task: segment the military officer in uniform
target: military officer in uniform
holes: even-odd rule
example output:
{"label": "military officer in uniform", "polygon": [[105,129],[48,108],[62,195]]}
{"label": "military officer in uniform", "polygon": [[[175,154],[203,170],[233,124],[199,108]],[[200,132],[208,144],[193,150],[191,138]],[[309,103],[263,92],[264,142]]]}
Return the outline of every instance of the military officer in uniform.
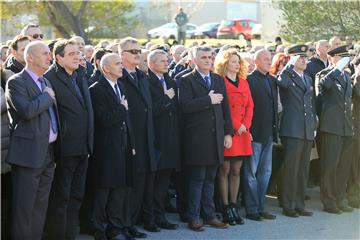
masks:
{"label": "military officer in uniform", "polygon": [[312,212],[305,210],[305,190],[306,188],[311,148],[315,136],[316,122],[316,118],[313,83],[311,77],[305,74],[307,58],[306,53],[309,48],[305,45],[296,45],[288,49],[288,52],[292,57],[287,67],[281,73],[277,82],[279,87],[281,100],[283,104],[283,111],[280,128],[281,141],[284,147],[284,160],[282,168],[282,198],[283,214],[289,217],[312,216]]}
{"label": "military officer in uniform", "polygon": [[319,129],[321,133],[321,154],[322,158],[321,167],[321,181],[320,194],[321,200],[324,206],[324,211],[335,214],[340,214],[343,212],[350,212],[354,210],[346,203],[346,185],[350,171],[352,155],[352,144],[354,132],[353,125],[351,104],[352,106],[352,86],[349,72],[343,71],[349,60],[347,46],[340,46],[328,52],[330,59],[331,66],[323,70],[316,75],[317,96],[321,98],[320,115],[319,113],[320,124]]}

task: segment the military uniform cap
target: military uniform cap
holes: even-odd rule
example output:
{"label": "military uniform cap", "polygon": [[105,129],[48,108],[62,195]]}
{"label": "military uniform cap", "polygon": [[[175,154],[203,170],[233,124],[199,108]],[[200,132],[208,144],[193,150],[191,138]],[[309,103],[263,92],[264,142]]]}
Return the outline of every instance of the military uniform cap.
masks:
{"label": "military uniform cap", "polygon": [[349,49],[347,45],[343,45],[343,46],[338,47],[329,51],[328,53],[327,51],[327,54],[333,57],[334,56],[339,56],[344,57],[349,56]]}
{"label": "military uniform cap", "polygon": [[307,56],[308,46],[306,45],[295,45],[291,47],[288,50],[288,54],[290,55],[294,55]]}

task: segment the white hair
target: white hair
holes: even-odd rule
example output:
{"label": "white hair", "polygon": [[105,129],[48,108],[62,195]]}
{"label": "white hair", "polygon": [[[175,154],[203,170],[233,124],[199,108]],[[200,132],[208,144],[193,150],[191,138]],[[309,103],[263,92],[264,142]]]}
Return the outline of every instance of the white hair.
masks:
{"label": "white hair", "polygon": [[105,65],[109,65],[110,61],[110,59],[116,56],[120,56],[118,54],[114,53],[107,53],[101,58],[100,63],[100,69],[103,73],[104,72],[103,69]]}
{"label": "white hair", "polygon": [[153,62],[156,60],[159,55],[165,55],[166,57],[167,53],[165,51],[159,49],[151,51],[148,55],[147,58],[148,63]]}

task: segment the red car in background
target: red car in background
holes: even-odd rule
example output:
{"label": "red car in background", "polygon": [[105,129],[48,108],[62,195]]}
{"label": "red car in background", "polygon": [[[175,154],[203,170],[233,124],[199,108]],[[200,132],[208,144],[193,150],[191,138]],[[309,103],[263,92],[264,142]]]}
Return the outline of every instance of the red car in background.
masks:
{"label": "red car in background", "polygon": [[254,25],[257,24],[257,21],[250,19],[237,19],[233,20],[223,20],[220,25],[217,32],[217,38],[223,38],[240,39],[251,40],[252,36],[251,32]]}

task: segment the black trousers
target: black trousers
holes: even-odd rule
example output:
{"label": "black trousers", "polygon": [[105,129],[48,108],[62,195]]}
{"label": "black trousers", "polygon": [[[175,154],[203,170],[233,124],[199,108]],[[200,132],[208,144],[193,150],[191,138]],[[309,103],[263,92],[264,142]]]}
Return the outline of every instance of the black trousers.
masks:
{"label": "black trousers", "polygon": [[158,170],[154,173],[149,174],[147,185],[145,192],[143,207],[143,218],[144,222],[149,223],[157,222],[166,220],[165,213],[166,213],[165,208],[165,203],[167,194],[167,190],[169,186],[172,169],[167,169],[163,170]]}
{"label": "black trousers", "polygon": [[284,147],[284,161],[282,167],[282,193],[281,195],[283,208],[288,210],[292,210],[296,209],[303,210],[305,209],[305,192],[307,184],[309,168],[310,156],[313,141],[288,137],[282,137],[282,143]]}
{"label": "black trousers", "polygon": [[75,239],[79,232],[79,213],[85,190],[85,185],[88,162],[88,157],[84,155],[82,156],[75,156],[63,157],[57,165],[56,167],[54,180],[50,197],[46,229],[46,239],[52,240]]}
{"label": "black trousers", "polygon": [[340,136],[322,132],[321,160],[321,178],[320,197],[323,204],[325,208],[334,208],[340,206],[346,205],[346,185],[350,174],[350,170],[352,158],[352,147],[353,141],[352,137],[348,137]]}
{"label": "black trousers", "polygon": [[350,177],[348,183],[348,192],[347,196],[349,202],[360,204],[360,139],[354,139],[353,151],[353,155],[351,169]]}
{"label": "black trousers", "polygon": [[54,175],[54,155],[53,146],[49,145],[48,152],[43,167],[34,169],[35,168],[30,168],[13,165],[12,168],[13,199],[12,204],[12,240],[29,240],[42,239],[43,231],[51,186]]}
{"label": "black trousers", "polygon": [[134,225],[138,224],[139,217],[142,209],[145,196],[146,189],[151,186],[152,178],[154,177],[154,173],[140,172],[135,172],[133,178],[133,185],[132,187],[127,195],[127,200],[129,203],[129,210],[130,208],[129,216],[129,220],[130,226],[134,226]]}
{"label": "black trousers", "polygon": [[116,236],[125,227],[131,226],[130,225],[128,217],[130,215],[128,214],[129,208],[127,202],[127,198],[128,189],[125,187],[121,188],[96,188],[94,191],[94,201],[93,220],[95,232],[95,237],[108,237],[110,238]]}

